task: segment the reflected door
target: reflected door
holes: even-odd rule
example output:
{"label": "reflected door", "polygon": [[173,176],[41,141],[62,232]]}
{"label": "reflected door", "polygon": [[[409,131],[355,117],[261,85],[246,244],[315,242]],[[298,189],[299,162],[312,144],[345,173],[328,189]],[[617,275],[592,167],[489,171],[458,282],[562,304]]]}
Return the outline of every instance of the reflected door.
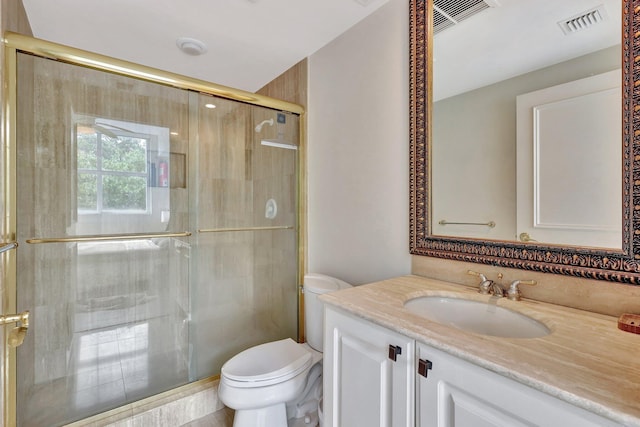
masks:
{"label": "reflected door", "polygon": [[540,242],[620,249],[622,244],[621,179],[622,155],[620,142],[622,122],[620,96],[621,72],[616,70],[610,72],[518,96],[517,107],[517,238],[522,241],[534,240]]}

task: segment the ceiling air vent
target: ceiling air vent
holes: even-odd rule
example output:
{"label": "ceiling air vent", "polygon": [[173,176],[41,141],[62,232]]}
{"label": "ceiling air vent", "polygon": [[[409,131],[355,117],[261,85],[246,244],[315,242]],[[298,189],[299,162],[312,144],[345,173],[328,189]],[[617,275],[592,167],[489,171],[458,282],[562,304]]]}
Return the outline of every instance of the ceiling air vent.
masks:
{"label": "ceiling air vent", "polygon": [[498,6],[497,0],[434,0],[434,35],[439,33],[446,29],[451,27],[466,19],[467,19],[488,8]]}
{"label": "ceiling air vent", "polygon": [[566,35],[572,34],[591,27],[606,20],[607,16],[606,10],[603,4],[595,8],[558,22],[558,24]]}

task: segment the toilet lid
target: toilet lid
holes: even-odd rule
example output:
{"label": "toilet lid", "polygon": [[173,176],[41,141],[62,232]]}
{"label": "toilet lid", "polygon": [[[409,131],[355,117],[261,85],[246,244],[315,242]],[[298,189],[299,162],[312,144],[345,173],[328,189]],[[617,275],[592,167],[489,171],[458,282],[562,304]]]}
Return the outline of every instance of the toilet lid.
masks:
{"label": "toilet lid", "polygon": [[277,379],[283,381],[296,375],[310,365],[312,361],[312,354],[301,345],[288,338],[283,340],[271,342],[250,348],[238,354],[226,362],[221,369],[221,375],[233,381],[246,382],[270,382]]}

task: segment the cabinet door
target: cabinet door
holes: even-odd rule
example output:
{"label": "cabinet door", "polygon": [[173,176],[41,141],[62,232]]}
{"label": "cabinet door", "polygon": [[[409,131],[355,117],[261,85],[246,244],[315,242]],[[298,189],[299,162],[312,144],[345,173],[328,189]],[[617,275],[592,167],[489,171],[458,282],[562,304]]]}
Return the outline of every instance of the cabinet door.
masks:
{"label": "cabinet door", "polygon": [[324,374],[324,427],[414,427],[414,396],[415,376],[413,366],[415,354],[413,340],[332,308],[327,308],[325,315]]}
{"label": "cabinet door", "polygon": [[593,427],[620,426],[618,424],[485,369],[466,362],[422,344],[418,343],[416,347],[416,358],[431,361],[431,369],[426,371],[427,377],[417,374],[417,405],[416,410],[417,426],[424,427],[553,427]]}

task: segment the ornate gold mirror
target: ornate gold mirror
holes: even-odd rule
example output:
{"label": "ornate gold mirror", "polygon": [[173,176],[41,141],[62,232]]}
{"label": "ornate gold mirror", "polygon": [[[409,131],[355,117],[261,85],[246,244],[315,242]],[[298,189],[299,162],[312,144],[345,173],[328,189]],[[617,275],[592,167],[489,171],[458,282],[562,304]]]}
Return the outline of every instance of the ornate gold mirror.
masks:
{"label": "ornate gold mirror", "polygon": [[[635,284],[640,283],[640,138],[640,105],[634,75],[640,73],[640,1],[612,0],[591,3],[580,1],[467,0],[461,3],[436,0],[410,0],[410,112],[411,116],[410,181],[410,249],[412,254]],[[526,29],[526,22],[554,33],[547,48],[535,29]],[[512,50],[517,56],[504,60],[499,54]],[[502,91],[499,96],[487,91],[496,87]],[[492,42],[482,34],[500,35]],[[491,116],[492,103],[502,105]],[[456,45],[466,46],[466,53],[456,49]],[[492,179],[498,186],[484,184]],[[452,3],[458,10],[445,9]],[[589,47],[579,46],[583,38]],[[534,62],[540,56],[547,62]],[[535,79],[523,81],[524,75]]]}

